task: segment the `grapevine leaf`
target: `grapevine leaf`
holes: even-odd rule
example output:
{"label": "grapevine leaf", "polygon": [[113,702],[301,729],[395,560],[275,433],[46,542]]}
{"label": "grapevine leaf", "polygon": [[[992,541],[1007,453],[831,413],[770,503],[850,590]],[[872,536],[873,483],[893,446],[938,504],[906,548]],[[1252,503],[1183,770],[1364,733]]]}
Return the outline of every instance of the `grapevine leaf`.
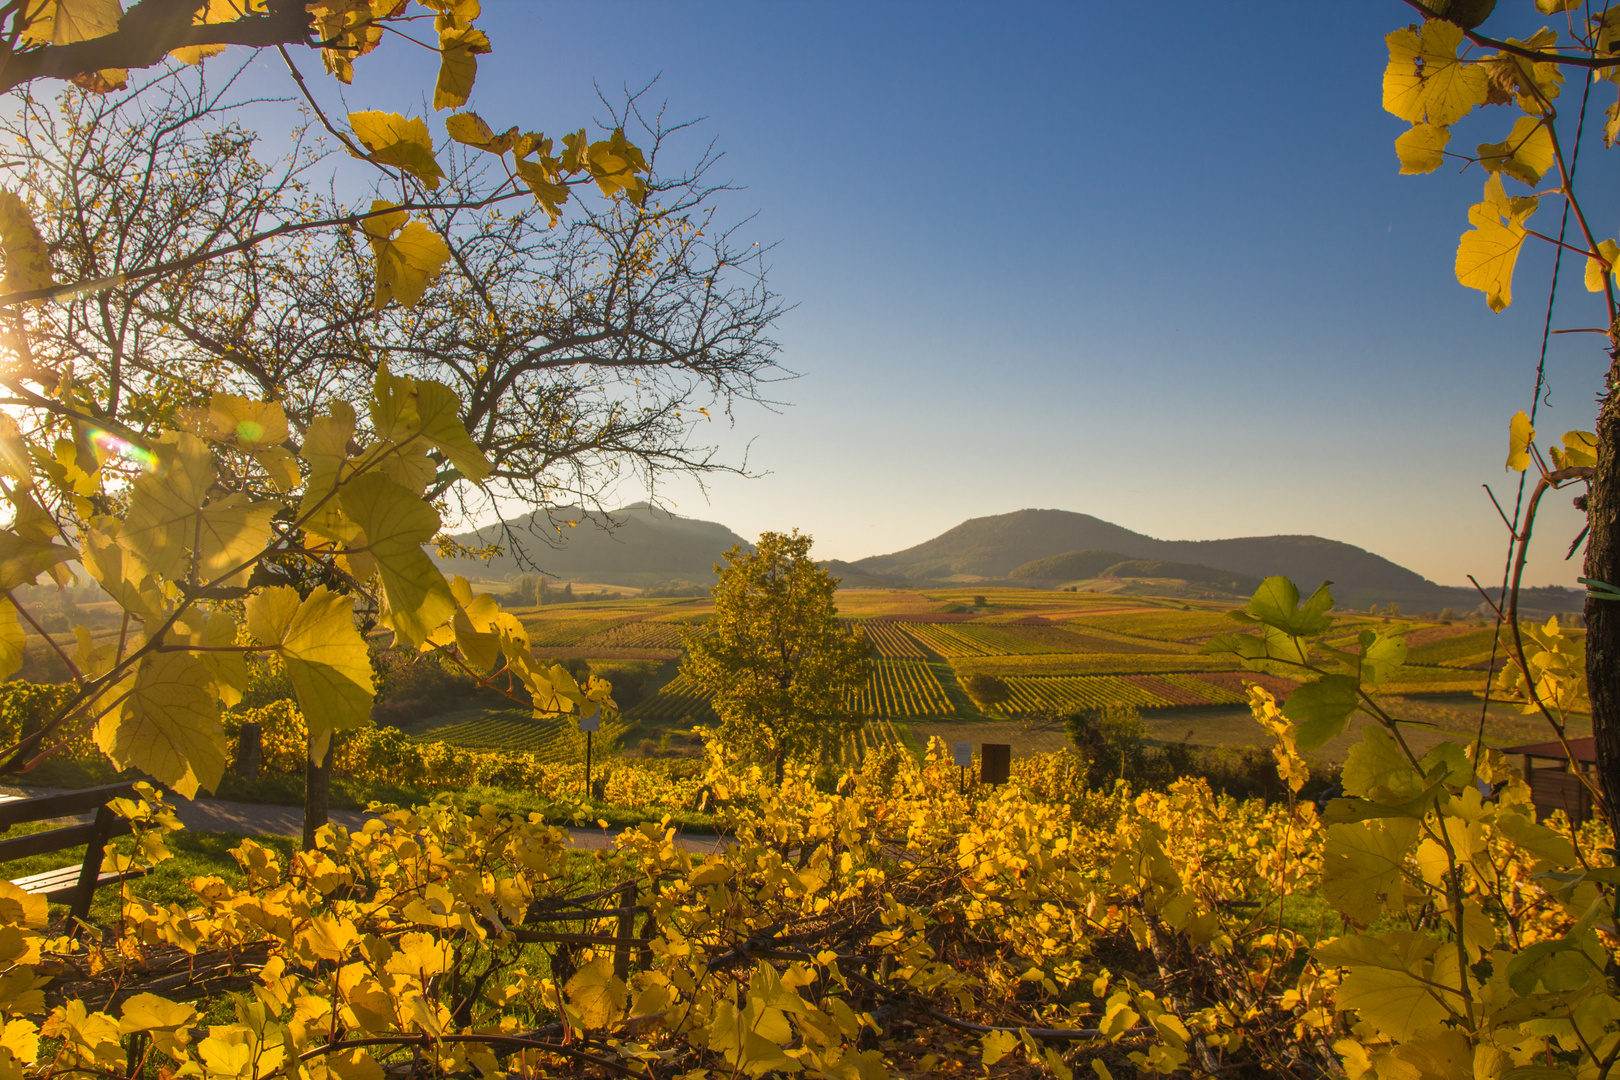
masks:
{"label": "grapevine leaf", "polygon": [[1538,200],[1532,197],[1509,199],[1503,191],[1499,174],[1493,174],[1485,185],[1484,201],[1471,207],[1468,216],[1472,229],[1460,238],[1455,264],[1455,272],[1460,284],[1483,291],[1492,310],[1500,312],[1511,304],[1511,284],[1517,258],[1527,232],[1523,222],[1535,212]]}
{"label": "grapevine leaf", "polygon": [[422,548],[440,527],[439,515],[422,499],[387,477],[375,472],[361,475],[340,488],[339,497],[345,515],[358,526],[366,538],[365,550],[378,565],[387,598],[393,627],[407,641],[417,645],[455,613],[456,606],[445,579]]}
{"label": "grapevine leaf", "polygon": [[1259,622],[1295,637],[1313,637],[1326,632],[1334,620],[1326,614],[1334,602],[1328,588],[1332,582],[1324,582],[1302,606],[1299,600],[1299,589],[1285,576],[1273,576],[1264,580],[1245,607],[1246,621]]}
{"label": "grapevine leaf", "polygon": [[119,0],[56,0],[51,40],[52,44],[60,46],[102,37],[112,33],[117,29],[123,14]]}
{"label": "grapevine leaf", "polygon": [[444,175],[433,154],[432,138],[424,121],[415,117],[407,118],[397,113],[374,111],[349,113],[350,125],[357,139],[368,152],[365,158],[381,164],[400,168],[421,180],[430,191],[436,189]]}
{"label": "grapevine leaf", "polygon": [[[265,0],[209,0],[193,18],[193,25],[218,25],[234,22],[245,16],[251,8],[255,14],[263,14],[266,9]],[[221,44],[196,46],[183,46],[171,51],[169,55],[189,65],[199,64],[205,59],[223,52],[227,46]]]}
{"label": "grapevine leaf", "polygon": [[515,167],[518,175],[531,190],[537,201],[547,212],[552,224],[557,222],[561,215],[560,209],[570,196],[569,188],[564,184],[556,182],[553,172],[543,163],[520,158]]}
{"label": "grapevine leaf", "polygon": [[1385,907],[1398,910],[1403,904],[1402,881],[1405,853],[1417,839],[1419,822],[1407,817],[1373,822],[1328,825],[1323,867],[1322,893],[1340,912],[1362,926],[1372,923]]}
{"label": "grapevine leaf", "polygon": [[277,403],[255,400],[247,397],[217,392],[212,395],[205,417],[208,426],[207,435],[214,440],[253,452],[285,442],[290,434],[283,406]]}
{"label": "grapevine leaf", "polygon": [[219,721],[211,671],[195,656],[184,651],[150,653],[140,662],[133,689],[120,709],[96,724],[95,742],[119,768],[139,768],[190,800],[199,789],[215,790],[226,765],[224,729]]}
{"label": "grapevine leaf", "polygon": [[17,610],[11,599],[0,597],[0,680],[8,679],[22,667],[26,645],[26,636],[17,616]]}
{"label": "grapevine leaf", "polygon": [[469,26],[441,29],[440,36],[441,64],[435,88],[434,103],[435,110],[465,105],[470,96],[477,72],[477,56],[491,52],[490,40],[483,31]]}
{"label": "grapevine leaf", "polygon": [[1288,697],[1282,707],[1282,714],[1297,725],[1297,746],[1307,751],[1318,749],[1343,731],[1349,717],[1360,703],[1358,679],[1348,675],[1331,674],[1299,687]]}
{"label": "grapevine leaf", "polygon": [[1510,422],[1510,446],[1506,464],[1506,471],[1524,472],[1529,466],[1531,460],[1529,448],[1534,438],[1534,430],[1526,413],[1521,410],[1514,415]]}
{"label": "grapevine leaf", "polygon": [[486,122],[475,112],[453,114],[446,118],[446,128],[451,138],[460,143],[500,156],[515,147],[519,137],[519,130],[515,125],[502,135],[496,135]]}
{"label": "grapevine leaf", "polygon": [[301,455],[309,469],[304,498],[298,510],[298,517],[307,531],[332,541],[347,542],[357,531],[343,514],[339,502],[333,495],[343,465],[347,460],[356,425],[354,408],[346,401],[339,399],[329,404],[327,413],[311,422],[301,448]]}
{"label": "grapevine leaf", "polygon": [[253,557],[265,547],[270,535],[270,520],[281,505],[272,501],[251,502],[245,494],[233,493],[222,499],[214,500],[198,512],[195,537],[197,545],[198,577],[202,582],[220,582],[239,585],[245,583]]}
{"label": "grapevine leaf", "polygon": [[120,1032],[126,1035],[141,1032],[175,1028],[187,1025],[197,1016],[195,1008],[185,1004],[173,1002],[150,993],[139,993],[124,1001],[119,1026]]}
{"label": "grapevine leaf", "polygon": [[297,591],[285,585],[262,589],[246,602],[248,631],[263,644],[274,646],[285,660],[290,681],[312,736],[362,727],[367,720],[375,693],[368,648],[352,617],[353,599],[319,586],[301,603]]}
{"label": "grapevine leaf", "polygon": [[375,381],[372,411],[373,426],[380,437],[397,443],[419,434],[439,450],[461,474],[478,482],[487,477],[492,467],[483,453],[470,437],[460,418],[460,400],[454,391],[438,382],[394,376],[381,364]]}
{"label": "grapevine leaf", "polygon": [[1594,432],[1570,431],[1562,436],[1563,449],[1550,448],[1557,468],[1590,467],[1596,466],[1597,440]]}
{"label": "grapevine leaf", "polygon": [[186,551],[190,548],[194,520],[216,478],[215,463],[205,443],[193,434],[174,432],[154,445],[155,465],[135,480],[128,510],[118,536],[154,572],[173,579],[184,575]]}
{"label": "grapevine leaf", "polygon": [[1508,138],[1500,143],[1478,145],[1479,162],[1488,172],[1504,173],[1532,186],[1556,163],[1556,156],[1551,136],[1543,122],[1536,117],[1524,116],[1516,122]]}
{"label": "grapevine leaf", "polygon": [[288,450],[280,446],[268,446],[255,451],[254,456],[278,491],[284,494],[289,494],[299,485],[300,475],[295,456]]}
{"label": "grapevine leaf", "polygon": [[1477,64],[1465,63],[1457,55],[1464,36],[1461,28],[1444,20],[1430,19],[1417,31],[1402,28],[1385,36],[1389,54],[1383,87],[1383,103],[1386,110],[1414,124],[1424,122],[1447,127],[1486,101],[1489,82],[1486,71]]}
{"label": "grapevine leaf", "polygon": [[483,452],[471,438],[460,418],[460,400],[453,390],[435,381],[418,380],[419,410],[422,433],[464,477],[479,482],[490,474],[492,467]]}
{"label": "grapevine leaf", "polygon": [[[450,249],[443,239],[420,222],[407,222],[404,212],[395,211],[366,218],[362,226],[369,238],[375,261],[376,282],[373,299],[373,307],[380,310],[392,299],[398,299],[403,306],[412,307],[419,302],[427,286],[438,274],[451,255]],[[390,204],[378,200],[372,204],[374,210],[388,208]]]}
{"label": "grapevine leaf", "polygon": [[72,548],[42,539],[23,537],[12,531],[0,531],[0,592],[8,592],[20,586],[34,583],[40,574],[49,572],[56,566],[76,558],[78,554]]}
{"label": "grapevine leaf", "polygon": [[1606,276],[1615,271],[1616,264],[1620,262],[1620,244],[1613,240],[1605,239],[1598,244],[1598,250],[1602,260],[1589,256],[1585,265],[1585,286],[1589,292],[1604,292]]}
{"label": "grapevine leaf", "polygon": [[1500,813],[1495,826],[1506,838],[1541,861],[1537,869],[1556,869],[1571,866],[1576,862],[1577,854],[1572,843],[1561,834],[1520,814]]}
{"label": "grapevine leaf", "polygon": [[1372,685],[1380,685],[1388,681],[1405,664],[1408,649],[1403,636],[1362,631],[1361,670],[1362,680]]}
{"label": "grapevine leaf", "polygon": [[1443,151],[1450,138],[1449,128],[1427,123],[1419,123],[1395,139],[1395,148],[1401,165],[1400,174],[1425,174],[1435,171],[1444,161]]}
{"label": "grapevine leaf", "polygon": [[0,283],[0,292],[11,293],[49,287],[52,283],[52,266],[48,249],[23,201],[11,191],[0,190],[0,247],[5,259],[5,277]]}
{"label": "grapevine leaf", "polygon": [[627,990],[624,983],[614,976],[610,957],[602,957],[576,972],[566,985],[568,1000],[579,1012],[584,1027],[588,1030],[602,1029],[611,1025],[622,1013]]}
{"label": "grapevine leaf", "polygon": [[1437,997],[1436,991],[1408,972],[1369,967],[1356,967],[1341,981],[1335,996],[1335,1005],[1340,1010],[1355,1009],[1363,1021],[1371,1024],[1387,1038],[1404,1043],[1440,1032],[1442,1023],[1451,1017],[1451,1013]]}
{"label": "grapevine leaf", "polygon": [[1347,753],[1341,776],[1344,791],[1350,796],[1388,803],[1398,803],[1406,801],[1424,790],[1426,780],[1414,767],[1388,730],[1379,725],[1368,725],[1362,731],[1361,741],[1353,745]]}

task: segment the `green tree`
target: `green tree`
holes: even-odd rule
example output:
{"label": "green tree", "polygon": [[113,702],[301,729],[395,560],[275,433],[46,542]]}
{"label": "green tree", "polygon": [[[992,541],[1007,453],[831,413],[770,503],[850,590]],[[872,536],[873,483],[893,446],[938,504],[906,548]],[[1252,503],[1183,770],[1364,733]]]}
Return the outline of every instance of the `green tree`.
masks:
{"label": "green tree", "polygon": [[811,537],[794,531],[790,534],[765,532],[751,554],[734,545],[716,567],[720,579],[713,589],[715,616],[701,627],[682,627],[686,654],[681,671],[713,696],[713,706],[721,721],[721,734],[729,747],[774,764],[779,783],[788,759],[821,751],[831,743],[827,736],[842,731],[856,719],[852,705],[870,670],[864,640],[839,622],[833,598],[838,582],[810,559]]}

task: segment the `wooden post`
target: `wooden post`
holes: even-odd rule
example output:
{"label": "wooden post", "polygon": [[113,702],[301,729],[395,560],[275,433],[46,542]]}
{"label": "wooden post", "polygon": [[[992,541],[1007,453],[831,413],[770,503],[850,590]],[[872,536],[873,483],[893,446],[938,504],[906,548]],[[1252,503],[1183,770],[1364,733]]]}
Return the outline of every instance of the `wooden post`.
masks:
{"label": "wooden post", "polygon": [[72,919],[88,922],[90,909],[103,863],[105,847],[118,816],[106,804],[97,809],[94,821],[95,831],[88,844],[71,912]]}
{"label": "wooden post", "polygon": [[591,776],[593,731],[586,730],[587,742],[585,760],[585,794],[588,799],[591,794]]}
{"label": "wooden post", "polygon": [[304,806],[302,849],[308,852],[316,848],[316,832],[328,823],[330,777],[332,765],[333,750],[329,742],[324,759],[320,765],[316,765],[311,757],[315,742],[311,739],[308,745],[311,753],[306,754],[306,788]]}
{"label": "wooden post", "polygon": [[256,780],[262,758],[262,732],[261,725],[253,720],[242,723],[239,735],[234,771],[237,777],[250,781]]}
{"label": "wooden post", "polygon": [[617,928],[615,936],[624,942],[615,946],[615,956],[614,963],[615,975],[622,981],[628,981],[630,969],[630,961],[632,945],[630,939],[634,939],[634,909],[637,903],[638,889],[635,881],[624,883],[621,889],[619,899],[620,903]]}
{"label": "wooden post", "polygon": [[998,785],[1007,783],[1010,777],[1011,744],[981,744],[981,782],[987,785]]}

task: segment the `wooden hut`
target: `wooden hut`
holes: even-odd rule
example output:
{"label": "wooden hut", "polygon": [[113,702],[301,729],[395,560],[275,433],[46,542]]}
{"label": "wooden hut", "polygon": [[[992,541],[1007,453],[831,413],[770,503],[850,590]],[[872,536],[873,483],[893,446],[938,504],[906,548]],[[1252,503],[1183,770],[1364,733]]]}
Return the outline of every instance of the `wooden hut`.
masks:
{"label": "wooden hut", "polygon": [[1591,737],[1568,739],[1569,754],[1561,743],[1553,741],[1503,748],[1503,754],[1519,754],[1523,756],[1523,775],[1531,790],[1533,803],[1539,817],[1556,810],[1563,810],[1574,824],[1580,824],[1592,815],[1590,795],[1576,772],[1589,773],[1596,761],[1595,740]]}

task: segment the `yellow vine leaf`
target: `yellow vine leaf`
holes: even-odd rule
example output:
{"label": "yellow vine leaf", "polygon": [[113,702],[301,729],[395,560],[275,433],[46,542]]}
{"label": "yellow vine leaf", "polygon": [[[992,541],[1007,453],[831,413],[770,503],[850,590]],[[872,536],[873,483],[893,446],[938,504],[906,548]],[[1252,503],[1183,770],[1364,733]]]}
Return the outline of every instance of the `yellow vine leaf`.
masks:
{"label": "yellow vine leaf", "polygon": [[[450,257],[450,250],[444,240],[420,222],[407,222],[407,216],[402,210],[368,217],[361,225],[369,238],[376,264],[376,280],[373,301],[374,309],[381,310],[393,298],[406,307],[414,307]],[[387,209],[391,204],[375,200],[373,210]]]}
{"label": "yellow vine leaf", "polygon": [[53,282],[49,252],[25,204],[14,192],[0,190],[0,247],[5,259],[5,277],[0,282],[0,291],[6,294],[49,287]]}
{"label": "yellow vine leaf", "polygon": [[195,655],[179,651],[149,653],[139,664],[134,687],[120,709],[103,718],[96,726],[95,743],[120,768],[138,768],[190,800],[199,789],[215,790],[226,766],[224,731],[218,717],[218,706],[212,673]]}
{"label": "yellow vine leaf", "polygon": [[[193,25],[220,25],[237,21],[248,14],[264,14],[267,9],[267,0],[210,0],[193,16]],[[169,55],[189,65],[199,64],[205,59],[223,52],[227,46],[226,45],[185,46],[171,51]]]}
{"label": "yellow vine leaf", "polygon": [[20,586],[34,583],[40,574],[48,572],[57,565],[75,559],[77,555],[73,548],[52,543],[47,539],[23,537],[14,531],[0,531],[0,593],[7,593]]}
{"label": "yellow vine leaf", "polygon": [[339,478],[341,468],[348,459],[349,446],[356,428],[356,417],[353,406],[340,398],[329,403],[326,413],[313,419],[306,434],[300,452],[309,469],[304,497],[297,512],[305,530],[325,539],[342,542],[352,539],[358,532],[343,514],[338,500],[331,496]]}
{"label": "yellow vine leaf", "polygon": [[610,958],[602,957],[578,971],[567,981],[566,990],[569,1001],[579,1013],[582,1024],[588,1031],[606,1028],[622,1016],[627,988],[613,973]]}
{"label": "yellow vine leaf", "polygon": [[468,25],[440,30],[441,65],[435,88],[434,108],[461,107],[469,99],[477,71],[477,56],[491,52],[490,40],[483,31]]}
{"label": "yellow vine leaf", "polygon": [[123,14],[119,0],[56,0],[52,19],[50,40],[53,45],[60,46],[105,36],[117,30]]}
{"label": "yellow vine leaf", "polygon": [[1445,159],[1442,152],[1449,141],[1450,132],[1447,127],[1426,123],[1418,123],[1395,140],[1395,148],[1401,165],[1400,174],[1426,174],[1438,169]]}
{"label": "yellow vine leaf", "polygon": [[455,614],[456,606],[445,578],[422,548],[441,524],[438,513],[420,497],[383,475],[374,472],[364,474],[340,487],[339,496],[344,513],[365,534],[365,550],[376,563],[383,582],[393,627],[407,643],[418,644]]}
{"label": "yellow vine leaf", "polygon": [[1591,467],[1596,466],[1597,440],[1595,433],[1580,431],[1568,431],[1562,437],[1563,446],[1562,450],[1556,447],[1550,448],[1556,468]]}
{"label": "yellow vine leaf", "polygon": [[1499,312],[1511,304],[1511,285],[1516,260],[1527,232],[1523,222],[1536,211],[1538,201],[1535,197],[1508,198],[1502,188],[1500,174],[1493,174],[1486,183],[1484,201],[1471,207],[1468,216],[1472,229],[1460,238],[1455,264],[1455,272],[1460,284],[1484,292],[1490,309]]}
{"label": "yellow vine leaf", "polygon": [[566,203],[569,196],[569,188],[564,184],[557,182],[555,168],[544,159],[538,162],[519,157],[515,166],[518,175],[531,190],[537,201],[547,213],[553,226],[561,218],[560,207]]}
{"label": "yellow vine leaf", "polygon": [[261,549],[269,538],[271,519],[280,504],[272,502],[253,502],[243,493],[233,493],[203,505],[216,474],[213,456],[199,437],[180,431],[155,444],[156,466],[136,479],[120,538],[145,564],[164,577],[180,578],[188,572],[188,552],[194,561],[198,581],[241,580],[251,568],[242,565]]}
{"label": "yellow vine leaf", "polygon": [[1322,893],[1340,912],[1361,925],[1372,924],[1386,907],[1397,911],[1403,906],[1402,875],[1405,854],[1417,838],[1418,821],[1409,819],[1388,819],[1384,821],[1328,825],[1323,865]]}
{"label": "yellow vine leaf", "polygon": [[1529,467],[1531,459],[1529,450],[1534,438],[1534,430],[1526,413],[1521,410],[1514,415],[1510,422],[1510,444],[1505,471],[1523,472]]}
{"label": "yellow vine leaf", "polygon": [[261,589],[246,602],[248,631],[261,643],[275,647],[285,662],[288,675],[312,736],[364,726],[375,694],[368,648],[352,617],[353,599],[319,586],[302,602],[294,589],[283,585]]}
{"label": "yellow vine leaf", "polygon": [[476,112],[454,114],[446,118],[446,129],[452,139],[465,145],[499,155],[513,149],[519,139],[519,129],[515,126],[498,136]]}
{"label": "yellow vine leaf", "polygon": [[1552,139],[1543,121],[1535,117],[1525,116],[1517,120],[1507,139],[1500,143],[1478,145],[1479,162],[1487,171],[1504,173],[1532,186],[1539,182],[1542,176],[1556,164],[1556,156]]}
{"label": "yellow vine leaf", "polygon": [[1602,260],[1588,256],[1585,266],[1585,286],[1589,292],[1604,292],[1606,275],[1616,272],[1617,264],[1620,264],[1620,244],[1613,240],[1606,239],[1598,243],[1598,250]]}
{"label": "yellow vine leaf", "polygon": [[283,406],[274,402],[261,401],[242,396],[217,392],[212,395],[205,417],[208,426],[206,434],[215,441],[253,451],[285,442],[290,434]]}
{"label": "yellow vine leaf", "polygon": [[[1515,54],[1502,52],[1484,58],[1481,63],[1492,85],[1490,103],[1501,103],[1510,98],[1523,112],[1538,117],[1543,111],[1542,97],[1550,101],[1559,97],[1564,79],[1560,64],[1553,62],[1535,62]],[[1558,45],[1558,34],[1549,28],[1545,27],[1525,40],[1506,38],[1508,44],[1536,51],[1553,51]]]}
{"label": "yellow vine leaf", "polygon": [[406,118],[400,114],[377,111],[363,111],[349,114],[350,125],[356,137],[368,152],[366,158],[381,164],[400,168],[421,180],[430,191],[436,189],[444,175],[433,154],[432,138],[424,121],[417,117]]}
{"label": "yellow vine leaf", "polygon": [[374,430],[380,439],[397,444],[418,436],[442,452],[447,460],[464,476],[479,482],[487,477],[492,467],[485,456],[468,434],[460,418],[460,398],[452,389],[439,382],[392,375],[386,364],[381,364],[375,380],[371,416]]}
{"label": "yellow vine leaf", "polygon": [[1417,31],[1407,28],[1386,35],[1389,58],[1383,82],[1383,103],[1386,110],[1414,124],[1425,122],[1444,127],[1456,122],[1486,100],[1489,80],[1486,71],[1478,65],[1462,61],[1457,54],[1463,39],[1463,29],[1442,19],[1430,19]]}
{"label": "yellow vine leaf", "polygon": [[0,598],[0,680],[7,679],[22,667],[26,645],[26,635],[18,619],[16,606],[8,598]]}

